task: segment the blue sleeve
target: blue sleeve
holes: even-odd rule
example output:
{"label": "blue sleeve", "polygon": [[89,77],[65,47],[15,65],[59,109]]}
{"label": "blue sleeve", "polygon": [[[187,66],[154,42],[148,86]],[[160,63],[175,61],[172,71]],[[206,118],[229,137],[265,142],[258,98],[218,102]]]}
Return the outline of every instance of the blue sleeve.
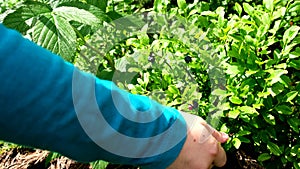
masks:
{"label": "blue sleeve", "polygon": [[104,160],[115,163],[137,165],[151,169],[163,169],[172,163],[178,155],[185,141],[187,128],[185,120],[177,110],[163,106],[145,96],[134,95],[120,89],[111,82],[99,79],[90,74],[82,72],[71,64],[66,62],[59,57],[29,41],[15,31],[6,28],[0,23],[0,139],[20,144],[58,152],[75,160],[85,162],[100,160]]}

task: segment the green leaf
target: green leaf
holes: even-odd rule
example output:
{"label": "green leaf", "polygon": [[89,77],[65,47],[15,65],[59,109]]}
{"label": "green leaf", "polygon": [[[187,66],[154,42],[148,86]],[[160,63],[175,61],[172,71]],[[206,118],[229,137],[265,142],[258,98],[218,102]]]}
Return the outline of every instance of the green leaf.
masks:
{"label": "green leaf", "polygon": [[243,130],[242,130],[238,132],[238,136],[243,136],[252,134],[251,133],[251,131]]}
{"label": "green leaf", "polygon": [[271,157],[272,156],[268,153],[262,153],[264,154],[260,154],[258,157],[258,161],[262,162],[270,159]]}
{"label": "green leaf", "polygon": [[[99,19],[99,20],[104,21],[110,22],[111,20],[115,20],[120,18],[123,17],[123,16],[114,11],[111,11],[106,14],[102,9],[96,6],[90,4],[84,3],[77,1],[73,1],[69,2],[66,2],[61,4],[60,6],[76,7],[76,8],[81,9],[87,11],[91,13]],[[101,2],[97,0],[91,0],[94,1],[98,1],[94,3],[101,3],[106,0],[101,1]]]}
{"label": "green leaf", "polygon": [[240,74],[240,72],[244,71],[244,70],[241,66],[235,65],[227,65],[226,73],[232,76],[237,76],[235,75]]}
{"label": "green leaf", "polygon": [[243,100],[239,99],[239,97],[235,96],[231,96],[229,99],[231,102],[238,105],[242,103],[242,101]]}
{"label": "green leaf", "polygon": [[235,119],[239,116],[240,112],[238,109],[236,109],[229,111],[228,116],[230,118],[231,118]]}
{"label": "green leaf", "polygon": [[106,168],[109,163],[105,161],[99,160],[100,161],[91,162],[90,164],[92,169],[106,169]]}
{"label": "green leaf", "polygon": [[279,69],[273,70],[275,69],[268,69],[270,70],[266,70],[266,72],[270,73],[270,76],[265,80],[270,81],[270,85],[274,85],[273,84],[280,81],[282,79],[280,78],[283,74],[287,74],[288,72],[288,71],[283,69]]}
{"label": "green leaf", "polygon": [[242,12],[242,8],[240,4],[236,2],[234,8],[238,13],[240,16]]}
{"label": "green leaf", "polygon": [[34,41],[39,45],[61,56],[68,61],[72,61],[73,59],[76,47],[76,34],[69,22],[64,19],[59,17],[59,16],[49,14],[41,17],[38,19],[33,28],[33,41]]}
{"label": "green leaf", "polygon": [[177,0],[178,7],[182,10],[184,11],[186,9],[187,5],[185,0]]}
{"label": "green leaf", "polygon": [[296,91],[292,91],[290,92],[285,95],[283,100],[286,102],[288,102],[294,99],[298,94],[298,92]]}
{"label": "green leaf", "polygon": [[263,4],[267,10],[268,8],[269,11],[273,11],[274,6],[273,3],[274,3],[273,0],[263,0]]}
{"label": "green leaf", "polygon": [[252,15],[254,10],[254,8],[247,3],[244,3],[242,4],[244,9],[247,14]]}
{"label": "green leaf", "polygon": [[56,159],[62,156],[58,153],[54,152],[50,152],[47,157],[45,161],[45,163],[46,167],[49,163],[50,164],[51,161]]}
{"label": "green leaf", "polygon": [[300,10],[300,1],[296,1],[292,4],[291,4],[288,11],[291,12],[299,12]]}
{"label": "green leaf", "polygon": [[240,145],[241,145],[241,141],[237,138],[233,138],[232,141],[233,146],[237,149],[239,149]]}
{"label": "green leaf", "polygon": [[55,8],[53,11],[53,13],[59,16],[64,18],[68,21],[77,21],[77,22],[89,25],[95,25],[100,23],[100,20],[94,15],[88,11],[74,7],[63,6],[61,7]]}
{"label": "green leaf", "polygon": [[269,141],[267,144],[267,148],[269,149],[271,153],[277,156],[279,156],[283,153],[282,152],[278,145],[276,145],[276,144]]}
{"label": "green leaf", "polygon": [[22,6],[12,13],[8,14],[4,19],[3,24],[10,28],[15,29],[24,34],[26,33],[26,31],[31,27],[26,22],[35,17],[37,17],[42,14],[51,12],[52,10],[50,6],[44,3],[30,1],[25,3],[24,2],[24,6]]}
{"label": "green leaf", "polygon": [[289,43],[297,36],[300,29],[300,27],[298,26],[292,26],[284,32],[283,38],[283,42],[285,46]]}
{"label": "green leaf", "polygon": [[300,120],[296,118],[290,118],[286,121],[288,121],[288,123],[293,130],[297,133],[299,133]]}
{"label": "green leaf", "polygon": [[290,115],[293,113],[293,112],[290,106],[284,105],[279,105],[275,107],[275,109],[279,114]]}
{"label": "green leaf", "polygon": [[108,0],[86,0],[87,3],[95,6],[99,8],[104,12],[106,12],[106,9]]}
{"label": "green leaf", "polygon": [[169,85],[168,87],[168,91],[173,94],[179,95],[180,93],[180,92],[177,87],[173,85]]}
{"label": "green leaf", "polygon": [[294,163],[293,161],[293,167],[294,165],[295,169],[300,169],[300,162],[295,161]]}
{"label": "green leaf", "polygon": [[300,70],[300,60],[291,60],[288,64],[289,67],[292,67],[298,70]]}
{"label": "green leaf", "polygon": [[260,114],[264,115],[263,116],[264,120],[268,123],[272,125],[275,125],[276,123],[275,117],[272,115],[265,112],[264,112]]}
{"label": "green leaf", "polygon": [[253,115],[255,114],[258,115],[259,114],[256,110],[255,108],[248,106],[242,106],[238,108],[240,109],[239,110],[244,114],[248,114]]}

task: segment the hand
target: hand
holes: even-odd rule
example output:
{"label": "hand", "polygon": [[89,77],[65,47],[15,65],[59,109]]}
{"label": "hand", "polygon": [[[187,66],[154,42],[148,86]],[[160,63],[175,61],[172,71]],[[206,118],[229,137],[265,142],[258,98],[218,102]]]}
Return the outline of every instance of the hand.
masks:
{"label": "hand", "polygon": [[186,141],[178,157],[167,169],[209,169],[215,166],[220,167],[225,165],[227,160],[225,150],[221,147],[220,143],[225,143],[228,139],[228,135],[220,132],[216,130],[206,123],[202,118],[198,118],[196,124],[189,128],[189,129]]}

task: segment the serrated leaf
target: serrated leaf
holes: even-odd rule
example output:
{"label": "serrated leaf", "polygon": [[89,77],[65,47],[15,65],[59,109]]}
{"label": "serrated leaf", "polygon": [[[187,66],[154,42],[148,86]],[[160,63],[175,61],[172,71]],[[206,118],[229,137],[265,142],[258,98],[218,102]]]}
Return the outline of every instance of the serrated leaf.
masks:
{"label": "serrated leaf", "polygon": [[282,153],[281,148],[280,150],[279,146],[274,143],[270,142],[267,143],[267,148],[269,149],[271,153],[277,156],[280,156]]}
{"label": "serrated leaf", "polygon": [[271,155],[267,153],[263,153],[264,154],[260,154],[258,157],[258,161],[262,162],[270,159],[271,157]]}
{"label": "serrated leaf", "polygon": [[244,10],[247,14],[252,15],[254,10],[254,8],[247,3],[243,3],[242,5],[243,5]]}
{"label": "serrated leaf", "polygon": [[106,10],[108,0],[86,0],[87,3],[95,6],[99,8],[103,11],[105,12]]}
{"label": "serrated leaf", "polygon": [[284,105],[279,105],[275,107],[275,109],[279,114],[290,115],[293,113],[293,112],[290,106]]}
{"label": "serrated leaf", "polygon": [[285,46],[289,43],[297,36],[300,29],[300,27],[298,26],[292,26],[284,32],[283,38],[283,42]]}
{"label": "serrated leaf", "polygon": [[29,1],[29,2],[24,3],[24,5],[19,8],[14,12],[7,15],[4,19],[3,24],[10,28],[12,28],[17,30],[20,32],[25,34],[26,32],[30,27],[26,22],[31,19],[35,17],[37,17],[42,14],[51,12],[52,10],[50,6],[46,4],[38,2]]}
{"label": "serrated leaf", "polygon": [[[119,18],[123,16],[122,15],[118,15],[118,13],[114,11],[111,11],[107,14],[100,8],[96,6],[90,4],[84,3],[77,1],[70,1],[72,2],[68,2],[60,4],[60,6],[64,6],[75,7],[79,9],[85,10],[91,13],[95,16],[100,20],[102,21],[106,21],[108,22],[112,20],[110,19],[114,20]],[[96,3],[100,1],[96,0],[98,1]],[[101,0],[101,4],[102,2],[102,0]],[[118,17],[116,16],[117,14],[118,16]]]}
{"label": "serrated leaf", "polygon": [[34,42],[43,47],[61,56],[66,60],[68,61],[72,61],[75,52],[76,44],[76,34],[69,22],[64,19],[59,17],[59,16],[48,14],[50,15],[41,16],[37,21],[33,28],[33,33],[32,37]]}
{"label": "serrated leaf", "polygon": [[288,102],[294,99],[298,94],[298,92],[296,91],[292,91],[288,93],[284,96],[285,103],[286,102]]}
{"label": "serrated leaf", "polygon": [[68,21],[77,21],[77,22],[89,25],[95,25],[100,23],[100,20],[94,15],[88,11],[74,7],[64,6],[56,8],[53,11],[53,13],[61,17],[66,19]]}

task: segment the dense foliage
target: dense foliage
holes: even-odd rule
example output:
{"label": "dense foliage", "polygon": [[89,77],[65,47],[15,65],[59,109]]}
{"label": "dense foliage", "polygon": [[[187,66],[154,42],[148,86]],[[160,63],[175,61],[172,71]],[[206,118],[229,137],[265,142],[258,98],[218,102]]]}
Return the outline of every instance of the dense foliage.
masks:
{"label": "dense foliage", "polygon": [[299,134],[300,122],[300,34],[300,0],[271,0],[225,1],[213,0],[188,2],[184,0],[171,1],[167,0],[122,1],[116,0],[63,0],[59,1],[49,0],[37,0],[35,1],[11,1],[1,4],[1,17],[5,25],[19,31],[36,43],[60,55],[66,60],[75,64],[83,70],[92,72],[100,78],[112,80],[121,87],[133,93],[147,95],[166,105],[172,106],[184,111],[196,114],[206,119],[215,127],[230,134],[230,141],[224,146],[227,151],[238,149],[243,145],[253,148],[255,156],[264,167],[272,169],[291,168],[300,169],[300,138]]}

